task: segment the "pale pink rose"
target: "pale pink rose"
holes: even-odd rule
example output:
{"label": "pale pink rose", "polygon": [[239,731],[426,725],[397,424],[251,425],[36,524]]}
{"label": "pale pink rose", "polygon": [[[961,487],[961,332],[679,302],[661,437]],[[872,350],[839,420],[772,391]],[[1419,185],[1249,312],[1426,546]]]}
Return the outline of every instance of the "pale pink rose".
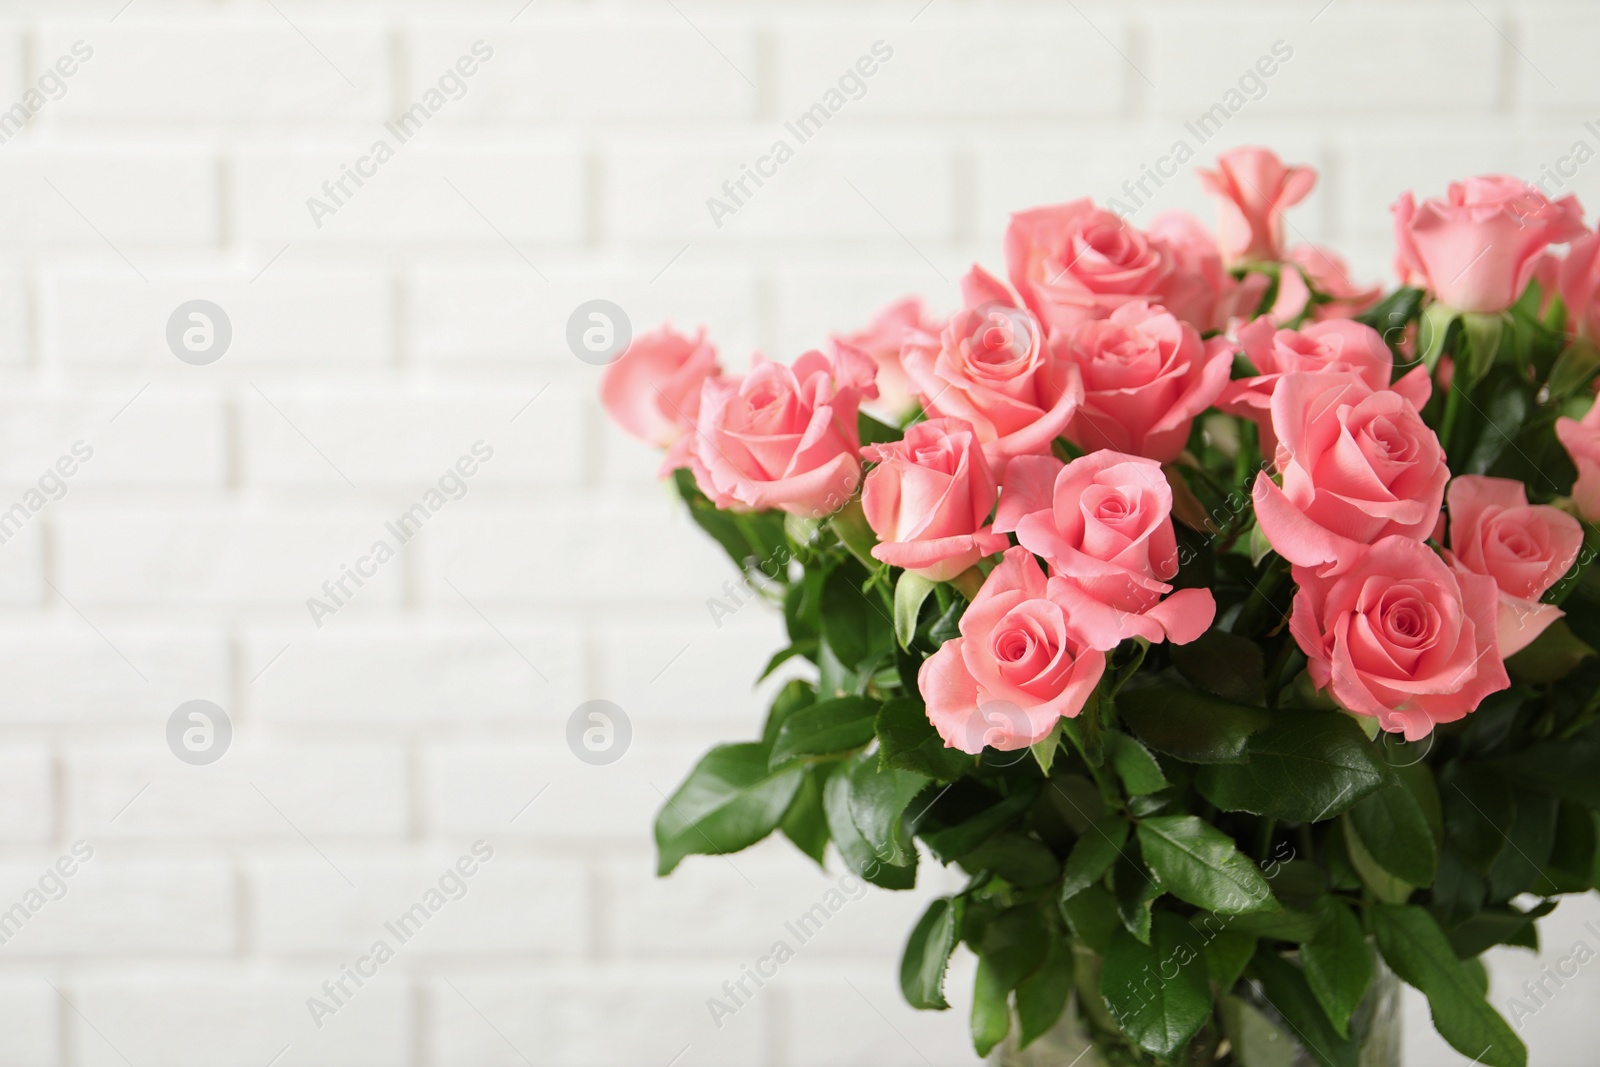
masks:
{"label": "pale pink rose", "polygon": [[1511,177],[1485,176],[1451,184],[1444,199],[1426,199],[1419,206],[1408,191],[1392,207],[1397,245],[1396,270],[1406,284],[1424,288],[1449,307],[1462,312],[1500,312],[1511,306],[1527,287],[1547,246],[1568,242],[1584,234],[1581,206],[1571,194],[1553,202],[1535,187]]}
{"label": "pale pink rose", "polygon": [[1071,623],[1071,609],[1060,596],[1064,582],[1056,578],[1047,579],[1034,558],[1023,548],[1011,548],[988,578],[959,623],[961,636],[950,639],[920,667],[918,681],[929,719],[949,747],[977,755],[987,746],[1002,750],[1020,750],[1046,737],[1059,719],[1077,717],[1102,676],[1106,661],[1104,653],[1089,646]]}
{"label": "pale pink rose", "polygon": [[1456,477],[1448,487],[1450,550],[1444,556],[1456,568],[1492,578],[1498,587],[1498,638],[1500,653],[1505,658],[1524,648],[1564,613],[1553,605],[1541,603],[1539,598],[1560,579],[1576,558],[1584,540],[1581,524],[1569,514],[1551,506],[1529,506],[1523,482],[1508,479],[1468,475]]}
{"label": "pale pink rose", "polygon": [[1600,522],[1600,403],[1595,403],[1579,421],[1565,416],[1558,418],[1555,425],[1556,435],[1569,455],[1577,471],[1576,481],[1572,491],[1572,499],[1583,519],[1593,523]]}
{"label": "pale pink rose", "polygon": [[907,339],[915,333],[939,333],[940,323],[927,315],[920,297],[902,298],[880,310],[866,328],[855,333],[835,336],[832,340],[834,344],[845,344],[864,352],[876,363],[878,370],[876,379],[879,395],[875,408],[892,417],[898,417],[911,408],[915,389],[901,362],[902,348]]}
{"label": "pale pink rose", "polygon": [[1271,401],[1272,425],[1278,440],[1276,466],[1283,476],[1281,489],[1265,471],[1257,476],[1253,493],[1257,522],[1272,548],[1295,565],[1336,573],[1351,566],[1361,547],[1393,535],[1422,541],[1435,527],[1449,475],[1444,454],[1436,437],[1417,412],[1432,389],[1425,376],[1403,378],[1397,385],[1416,389],[1409,398],[1397,389],[1374,389],[1354,373],[1324,372],[1286,374],[1277,385]]}
{"label": "pale pink rose", "polygon": [[[1309,310],[1310,317],[1316,320],[1353,318],[1376,304],[1383,294],[1380,286],[1363,287],[1351,280],[1346,262],[1332,251],[1314,245],[1299,245],[1289,250],[1280,276],[1279,290],[1270,313],[1272,318],[1280,324],[1294,320]],[[1325,299],[1313,302],[1313,293]]]}
{"label": "pale pink rose", "polygon": [[687,465],[692,433],[699,410],[702,383],[721,374],[715,349],[706,339],[703,328],[692,339],[666,325],[634,338],[622,355],[604,370],[600,387],[601,403],[614,422],[631,435],[645,442],[670,451],[663,472]]}
{"label": "pale pink rose", "polygon": [[1049,356],[1042,324],[994,278],[975,266],[963,281],[964,309],[951,317],[938,337],[921,333],[910,338],[903,352],[903,363],[929,416],[956,417],[973,425],[991,468],[998,474],[1012,456],[1048,453],[1055,438],[1061,434],[1082,401],[1082,383],[1075,367]]}
{"label": "pale pink rose", "polygon": [[791,367],[753,356],[751,369],[744,377],[707,380],[704,386],[694,442],[695,472],[701,489],[719,508],[778,509],[819,518],[841,507],[857,489],[861,472],[857,415],[861,398],[875,396],[873,363],[864,354],[845,346],[831,358],[815,350],[802,354]]}
{"label": "pale pink rose", "polygon": [[1600,299],[1596,299],[1600,286],[1600,233],[1589,233],[1574,241],[1559,266],[1557,287],[1568,312],[1567,328],[1570,332],[1582,335],[1592,340],[1600,339]]}
{"label": "pale pink rose", "polygon": [[1170,583],[1178,571],[1177,545],[1171,518],[1172,490],[1157,462],[1141,457],[1100,450],[1064,465],[1052,457],[1020,457],[1007,468],[994,527],[1000,533],[1015,531],[1021,546],[1048,562],[1053,576],[1065,580],[1061,595],[1071,607],[1073,620],[1093,647],[1111,649],[1129,636],[1181,644],[1195,640],[1211,625],[1216,605],[1209,590],[1191,588],[1174,591]]}
{"label": "pale pink rose", "polygon": [[1174,210],[1161,213],[1153,220],[1148,231],[1151,238],[1165,243],[1174,256],[1175,269],[1163,289],[1159,302],[1175,315],[1204,333],[1226,328],[1230,319],[1259,303],[1266,289],[1254,290],[1248,275],[1243,283],[1236,281],[1224,262],[1215,238],[1201,222],[1188,212]]}
{"label": "pale pink rose", "polygon": [[1027,305],[1052,331],[1069,330],[1083,321],[1105,317],[1122,304],[1135,300],[1164,304],[1202,329],[1212,329],[1218,298],[1188,260],[1199,255],[1191,246],[1182,254],[1167,240],[1142,232],[1111,212],[1095,208],[1089,199],[1013,214],[1004,240],[1009,278]]}
{"label": "pale pink rose", "polygon": [[1283,258],[1283,211],[1301,201],[1314,186],[1318,177],[1314,169],[1302,166],[1285,166],[1273,152],[1260,147],[1240,146],[1219,155],[1217,171],[1198,170],[1201,186],[1219,200],[1219,245],[1229,263],[1276,261]]}
{"label": "pale pink rose", "polygon": [[1290,625],[1296,641],[1307,656],[1310,679],[1350,712],[1376,718],[1384,731],[1402,733],[1409,742],[1425,737],[1438,724],[1456,721],[1471,713],[1488,694],[1510,687],[1496,637],[1497,590],[1492,578],[1451,568],[1425,544],[1409,537],[1389,536],[1359,550],[1344,573],[1326,578],[1307,568],[1292,568],[1297,585]]}
{"label": "pale pink rose", "polygon": [[1195,327],[1174,317],[1165,309],[1136,301],[1122,305],[1106,319],[1084,322],[1052,343],[1057,357],[1076,366],[1083,380],[1084,401],[1064,434],[1085,451],[1104,449],[1140,455],[1163,463],[1176,458],[1186,445],[1193,419],[1216,401],[1228,383],[1232,365],[1232,345],[1222,336],[1203,341]]}
{"label": "pale pink rose", "polygon": [[866,520],[880,541],[872,550],[873,557],[939,582],[949,580],[987,556],[1009,547],[1008,539],[993,532],[987,521],[997,499],[997,486],[971,425],[953,417],[920,422],[908,428],[901,441],[864,447],[861,455],[877,464],[866,476],[861,499]]}
{"label": "pale pink rose", "polygon": [[[1264,315],[1236,331],[1237,340],[1243,353],[1258,374],[1228,382],[1216,406],[1227,413],[1253,420],[1259,427],[1262,455],[1270,461],[1276,454],[1277,439],[1271,425],[1271,399],[1278,383],[1286,374],[1298,372],[1346,372],[1354,374],[1373,390],[1389,388],[1393,370],[1393,354],[1375,329],[1343,318],[1311,323],[1299,330],[1275,329],[1272,319]],[[1426,378],[1426,368],[1417,367],[1411,373]],[[1419,381],[1402,387],[1406,392],[1423,383]]]}

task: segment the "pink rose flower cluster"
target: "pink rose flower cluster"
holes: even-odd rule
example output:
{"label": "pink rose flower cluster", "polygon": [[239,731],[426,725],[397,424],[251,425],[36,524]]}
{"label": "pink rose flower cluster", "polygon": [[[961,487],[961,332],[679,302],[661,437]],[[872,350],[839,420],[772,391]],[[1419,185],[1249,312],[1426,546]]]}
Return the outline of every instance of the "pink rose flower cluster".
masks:
{"label": "pink rose flower cluster", "polygon": [[[824,518],[858,499],[878,561],[935,582],[982,580],[953,637],[924,662],[918,679],[930,719],[949,747],[1022,749],[1081,711],[1107,672],[1107,655],[1125,641],[1190,643],[1212,626],[1217,607],[1210,589],[1180,586],[1174,491],[1198,419],[1210,411],[1254,425],[1265,462],[1249,494],[1261,536],[1288,564],[1296,590],[1288,623],[1313,683],[1345,708],[1411,740],[1473,711],[1486,695],[1509,685],[1504,659],[1523,648],[1562,613],[1540,599],[1571,566],[1584,539],[1579,521],[1559,507],[1529,504],[1522,482],[1453,473],[1424,409],[1450,386],[1444,368],[1396,366],[1397,341],[1354,319],[1377,302],[1380,290],[1356,284],[1336,254],[1308,245],[1286,247],[1283,212],[1312,193],[1318,175],[1256,147],[1229,150],[1200,180],[1221,204],[1217,234],[1182,212],[1158,217],[1144,230],[1084,199],[1014,214],[1004,237],[1005,280],[974,266],[960,284],[960,307],[941,318],[912,297],[886,307],[865,327],[783,365],[756,356],[743,376],[724,372],[703,333],[689,337],[665,327],[639,337],[605,373],[601,402],[624,430],[667,451],[665,470],[685,468],[716,507]],[[1494,315],[1510,309],[1536,277],[1566,302],[1569,329],[1600,340],[1600,238],[1586,231],[1574,198],[1553,200],[1515,178],[1487,177],[1454,184],[1440,200],[1403,195],[1393,208],[1399,278],[1454,312]],[[1585,519],[1600,520],[1600,405],[1555,427],[1579,472],[1574,506]],[[897,423],[914,414],[899,440],[862,447],[858,419],[863,404]],[[1550,247],[1572,242],[1559,263]]]}

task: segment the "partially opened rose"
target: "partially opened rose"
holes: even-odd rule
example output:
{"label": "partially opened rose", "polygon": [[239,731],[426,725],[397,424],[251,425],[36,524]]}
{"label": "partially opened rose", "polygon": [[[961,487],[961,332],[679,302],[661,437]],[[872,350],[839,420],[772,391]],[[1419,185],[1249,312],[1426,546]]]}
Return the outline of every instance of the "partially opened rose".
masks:
{"label": "partially opened rose", "polygon": [[1589,233],[1574,241],[1557,269],[1558,288],[1568,314],[1568,329],[1592,340],[1600,340],[1600,281],[1600,233]]}
{"label": "partially opened rose", "polygon": [[891,417],[897,417],[907,411],[913,403],[915,389],[901,362],[901,353],[906,340],[915,333],[938,333],[940,324],[928,316],[920,298],[912,296],[901,299],[880,310],[867,327],[854,333],[835,336],[832,343],[847,345],[867,354],[877,366],[876,382],[879,393],[875,407]]}
{"label": "partially opened rose", "polygon": [[[1237,337],[1241,350],[1258,374],[1228,382],[1217,404],[1219,410],[1255,421],[1260,429],[1261,453],[1270,461],[1276,454],[1277,439],[1271,427],[1271,399],[1278,384],[1286,374],[1298,372],[1347,372],[1355,375],[1374,391],[1388,388],[1393,371],[1393,354],[1376,330],[1351,320],[1336,319],[1308,324],[1299,330],[1275,329],[1272,319],[1264,315],[1238,330]],[[1420,379],[1405,386],[1405,391],[1427,386]],[[1426,376],[1426,369],[1418,367],[1410,373]]]}
{"label": "partially opened rose", "polygon": [[1012,456],[1047,453],[1082,401],[1082,383],[1076,368],[1048,355],[1043,327],[1031,312],[1019,306],[1003,284],[976,266],[962,282],[966,309],[952,316],[938,337],[918,334],[909,341],[902,359],[928,415],[959,418],[973,425],[989,464],[998,473]]}
{"label": "partially opened rose", "polygon": [[874,396],[873,365],[865,355],[844,346],[831,358],[813,350],[801,355],[791,367],[754,356],[750,371],[742,377],[707,380],[694,436],[694,470],[702,491],[720,508],[778,509],[812,517],[825,516],[844,504],[855,491],[860,481],[858,410],[861,398]]}
{"label": "partially opened rose", "polygon": [[1113,213],[1095,208],[1089,199],[1014,214],[1004,240],[1009,278],[1031,310],[1052,330],[1069,330],[1085,320],[1104,318],[1122,304],[1135,300],[1165,304],[1181,315],[1199,315],[1198,327],[1210,328],[1216,298],[1207,294],[1205,280],[1183,266],[1177,253],[1167,241],[1142,232]]}
{"label": "partially opened rose", "polygon": [[1409,742],[1428,735],[1436,724],[1457,721],[1474,710],[1487,695],[1510,686],[1497,643],[1497,589],[1491,577],[1452,569],[1427,545],[1408,537],[1390,536],[1362,548],[1341,575],[1321,578],[1313,569],[1295,567],[1292,574],[1298,586],[1290,623],[1295,640],[1307,656],[1310,678],[1319,689],[1326,688],[1341,706],[1357,714],[1375,717],[1385,731],[1402,733]]}
{"label": "partially opened rose", "polygon": [[1462,312],[1500,312],[1511,306],[1524,291],[1548,245],[1568,242],[1584,234],[1581,206],[1571,194],[1553,202],[1535,187],[1512,177],[1485,176],[1451,184],[1444,199],[1426,199],[1419,205],[1408,191],[1393,206],[1397,272],[1407,284],[1427,289],[1442,303]]}
{"label": "partially opened rose", "polygon": [[1008,539],[991,531],[988,520],[997,498],[997,486],[971,425],[956,418],[927,420],[909,427],[901,441],[865,447],[863,457],[878,464],[866,476],[862,496],[863,513],[880,542],[871,549],[873,557],[936,581],[948,581],[986,556],[1010,547]]}
{"label": "partially opened rose", "polygon": [[[1272,426],[1278,440],[1276,464],[1283,477],[1281,489],[1264,471],[1257,476],[1253,492],[1257,522],[1272,548],[1295,565],[1335,573],[1352,565],[1361,547],[1393,534],[1420,541],[1430,536],[1438,518],[1449,473],[1439,440],[1418,414],[1417,402],[1425,402],[1430,386],[1425,376],[1402,378],[1395,389],[1374,389],[1355,374],[1344,372],[1292,373],[1281,378],[1271,400]],[[1403,386],[1416,389],[1409,398],[1397,389]]]}
{"label": "partially opened rose", "polygon": [[1226,328],[1231,318],[1251,310],[1265,293],[1265,286],[1259,289],[1236,281],[1224,262],[1215,238],[1200,221],[1188,212],[1175,210],[1161,213],[1151,223],[1147,233],[1152,239],[1165,244],[1173,256],[1174,270],[1163,285],[1159,302],[1175,315],[1204,333]]}
{"label": "partially opened rose", "polygon": [[1260,147],[1240,146],[1221,153],[1216,171],[1197,170],[1203,188],[1219,199],[1219,244],[1229,263],[1276,261],[1283,258],[1283,211],[1302,200],[1316,184],[1317,174],[1311,167],[1285,166],[1276,154]]}
{"label": "partially opened rose", "polygon": [[1026,549],[1011,548],[988,578],[959,623],[961,636],[947,640],[919,669],[918,684],[930,720],[947,746],[976,755],[987,746],[1006,751],[1024,748],[1047,736],[1060,718],[1078,716],[1104,672],[1105,653],[1088,646],[1072,624],[1071,610],[1061,597],[1064,582],[1047,578]]}
{"label": "partially opened rose", "polygon": [[1525,647],[1564,612],[1538,599],[1571,567],[1583,542],[1582,527],[1576,519],[1555,507],[1528,505],[1524,483],[1509,479],[1464,475],[1453,479],[1447,491],[1450,549],[1445,558],[1459,569],[1492,578],[1498,589],[1498,637],[1501,656],[1509,656]]}
{"label": "partially opened rose", "polygon": [[720,374],[715,348],[707,341],[703,328],[692,339],[665,325],[633,339],[621,357],[605,368],[599,389],[602,405],[615,422],[634,437],[658,447],[670,449],[664,470],[687,465],[689,440],[699,409],[702,383]]}
{"label": "partially opened rose", "polygon": [[1203,342],[1196,329],[1162,309],[1137,301],[1121,306],[1106,319],[1084,322],[1054,344],[1056,355],[1080,369],[1085,399],[1064,434],[1084,450],[1111,449],[1165,462],[1176,458],[1185,447],[1193,419],[1216,401],[1227,384],[1232,365],[1231,343],[1219,336]]}
{"label": "partially opened rose", "polygon": [[1020,545],[1047,561],[1052,575],[1066,580],[1061,595],[1071,608],[1073,620],[1092,646],[1109,650],[1130,636],[1182,644],[1196,639],[1213,621],[1216,601],[1205,589],[1174,590],[1169,583],[1178,571],[1177,544],[1171,520],[1172,491],[1158,463],[1145,458],[1101,450],[1064,465],[1051,457],[1020,457],[1007,469],[994,528],[999,532],[1015,531]]}
{"label": "partially opened rose", "polygon": [[[1284,268],[1280,274],[1278,293],[1270,313],[1276,323],[1290,322],[1306,312],[1315,320],[1351,318],[1371,308],[1382,296],[1381,286],[1363,287],[1353,281],[1343,258],[1330,250],[1304,243],[1290,249],[1284,261],[1298,269]],[[1313,291],[1327,299],[1312,302]]]}
{"label": "partially opened rose", "polygon": [[1577,476],[1571,495],[1580,515],[1591,523],[1600,522],[1600,403],[1595,403],[1581,419],[1559,417],[1555,424],[1555,434],[1575,465]]}

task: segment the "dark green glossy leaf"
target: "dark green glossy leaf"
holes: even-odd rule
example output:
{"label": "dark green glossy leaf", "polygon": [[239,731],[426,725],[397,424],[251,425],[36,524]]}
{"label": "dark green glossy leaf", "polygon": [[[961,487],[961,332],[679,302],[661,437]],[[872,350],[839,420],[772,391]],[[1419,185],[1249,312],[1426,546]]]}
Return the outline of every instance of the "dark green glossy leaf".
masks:
{"label": "dark green glossy leaf", "polygon": [[881,861],[898,866],[915,863],[916,855],[909,829],[905,824],[908,806],[930,781],[926,776],[892,768],[881,771],[874,760],[866,759],[851,765],[850,812],[861,836]]}
{"label": "dark green glossy leaf", "polygon": [[823,764],[807,769],[801,784],[780,823],[780,829],[798,848],[820,865],[824,864],[826,847],[829,837],[823,801],[824,784],[828,775],[835,768],[831,765]]}
{"label": "dark green glossy leaf", "polygon": [[1023,816],[1033,804],[1036,794],[1024,791],[999,800],[976,815],[956,825],[919,835],[935,857],[945,864],[955,860]]}
{"label": "dark green glossy leaf", "polygon": [[1218,697],[1169,684],[1125,689],[1115,697],[1116,710],[1124,723],[1150,748],[1187,762],[1201,764],[1226,764],[1243,762],[1250,736],[1267,728],[1272,716],[1265,709],[1238,704]]}
{"label": "dark green glossy leaf", "polygon": [[1208,974],[1200,936],[1180,917],[1164,910],[1153,917],[1151,943],[1146,946],[1124,929],[1113,934],[1102,966],[1100,988],[1105,1001],[1122,1032],[1148,1052],[1163,1058],[1173,1058],[1193,1037],[1210,1016],[1212,1005]]}
{"label": "dark green glossy leaf", "polygon": [[1019,1024],[1019,1047],[1024,1048],[1053,1027],[1060,1017],[1072,988],[1075,975],[1074,955],[1070,942],[1060,936],[1050,936],[1046,957],[1036,970],[1017,985],[1015,993],[1016,1010]]}
{"label": "dark green glossy leaf", "polygon": [[909,937],[901,962],[900,977],[901,988],[908,1005],[919,1010],[942,1010],[950,1007],[943,992],[948,962],[958,942],[965,904],[963,897],[943,897],[931,902]]}
{"label": "dark green glossy leaf", "polygon": [[1268,910],[1277,907],[1270,888],[1254,863],[1237,850],[1232,839],[1193,815],[1172,815],[1147,818],[1136,826],[1144,858],[1166,889],[1184,901],[1220,914]]}
{"label": "dark green glossy leaf", "polygon": [[820,605],[821,625],[824,638],[844,667],[857,671],[865,664],[888,656],[892,646],[892,620],[876,591],[864,592],[862,588],[865,577],[860,568],[847,561],[829,573],[822,588]]}
{"label": "dark green glossy leaf", "polygon": [[1008,994],[1044,962],[1050,938],[1039,911],[1031,906],[1020,906],[1005,911],[987,923],[977,946],[978,963],[972,1024],[975,1048],[980,1056],[986,1056],[1005,1036],[1009,1028]]}
{"label": "dark green glossy leaf", "polygon": [[1365,797],[1351,808],[1348,814],[1350,823],[1366,852],[1383,870],[1413,886],[1427,887],[1432,884],[1437,866],[1437,848],[1424,811],[1410,789],[1400,781],[1396,780]]}
{"label": "dark green glossy leaf", "polygon": [[1481,767],[1453,767],[1447,768],[1441,779],[1441,797],[1447,838],[1471,867],[1481,874],[1486,874],[1507,845],[1506,828],[1514,825],[1515,803],[1511,789],[1501,776]]}
{"label": "dark green glossy leaf", "polygon": [[[1256,949],[1258,938],[1253,935],[1227,929],[1221,929],[1208,933],[1205,927],[1192,920],[1205,939],[1205,954],[1210,975],[1220,991],[1227,992],[1234,987]],[[1219,921],[1214,917],[1210,917],[1210,921]]]}
{"label": "dark green glossy leaf", "polygon": [[1508,901],[1523,892],[1534,892],[1543,895],[1552,893],[1557,887],[1540,873],[1553,849],[1560,803],[1557,798],[1519,788],[1514,791],[1515,819],[1508,831],[1507,845],[1500,853],[1487,875],[1488,900],[1498,903]]}
{"label": "dark green glossy leaf", "polygon": [[796,711],[815,702],[815,690],[811,684],[801,679],[793,679],[785,684],[774,698],[764,725],[762,744],[770,751],[775,743],[780,729],[785,721]]}
{"label": "dark green glossy leaf", "polygon": [[655,827],[659,875],[667,875],[690,854],[723,854],[738,851],[761,840],[776,828],[801,785],[803,770],[798,765],[769,772],[765,750],[758,742],[717,746],[704,756],[659,812]]}
{"label": "dark green glossy leaf", "polygon": [[1192,643],[1171,646],[1170,653],[1174,665],[1183,676],[1201,690],[1234,703],[1251,707],[1264,707],[1266,700],[1263,653],[1258,642],[1222,630],[1210,629]]}
{"label": "dark green glossy leaf", "polygon": [[1099,881],[1117,859],[1128,835],[1128,822],[1120,815],[1113,814],[1105,817],[1081,834],[1068,855],[1063,870],[1063,881],[1060,896],[1063,902]]}
{"label": "dark green glossy leaf", "polygon": [[1352,1014],[1363,998],[1373,975],[1371,950],[1358,920],[1346,905],[1332,897],[1323,897],[1313,910],[1320,920],[1320,928],[1316,935],[1302,945],[1301,952],[1304,973],[1310,988],[1340,1037],[1349,1037],[1349,1022]]}
{"label": "dark green glossy leaf", "polygon": [[1110,763],[1129,794],[1135,796],[1153,793],[1165,788],[1169,785],[1154,757],[1139,741],[1127,735],[1114,731],[1105,731],[1103,737]]}
{"label": "dark green glossy leaf", "polygon": [[1196,786],[1207,799],[1224,810],[1249,812],[1302,822],[1316,822],[1332,818],[1391,780],[1372,743],[1353,720],[1339,712],[1278,712],[1267,729],[1249,739],[1247,763],[1206,766],[1196,776]]}
{"label": "dark green glossy leaf", "polygon": [[1061,903],[1061,911],[1075,937],[1097,954],[1104,955],[1115,931],[1121,928],[1116,902],[1110,893],[1096,884],[1075,894]]}
{"label": "dark green glossy leaf", "polygon": [[1264,998],[1288,1023],[1296,1038],[1322,1067],[1358,1067],[1359,1051],[1355,1041],[1342,1037],[1333,1028],[1301,970],[1267,946],[1261,944],[1249,967],[1260,981]]}
{"label": "dark green glossy leaf", "polygon": [[783,720],[772,747],[770,765],[775,767],[798,756],[825,755],[860,748],[872,739],[879,707],[875,702],[864,697],[848,696],[821,701],[796,709]]}
{"label": "dark green glossy leaf", "polygon": [[948,747],[929,721],[922,700],[912,697],[902,697],[886,702],[879,710],[876,725],[879,747],[880,766],[896,768],[921,774],[942,781],[953,780],[974,767],[973,757],[957,749]]}
{"label": "dark green glossy leaf", "polygon": [[857,828],[851,811],[852,769],[874,758],[864,753],[849,758],[829,776],[824,786],[824,804],[830,835],[846,866],[855,874],[880,887],[897,890],[910,889],[915,885],[915,853],[911,865],[899,866],[883,862]]}
{"label": "dark green glossy leaf", "polygon": [[1378,944],[1387,963],[1401,979],[1427,995],[1436,1029],[1459,1053],[1487,1067],[1527,1067],[1527,1050],[1503,1018],[1491,1007],[1458,958],[1432,916],[1421,907],[1376,905],[1369,912]]}
{"label": "dark green glossy leaf", "polygon": [[1061,865],[1051,850],[1038,839],[1013,831],[1001,831],[960,857],[959,862],[962,868],[973,874],[988,869],[1014,886],[1027,887],[1053,883],[1061,873]]}

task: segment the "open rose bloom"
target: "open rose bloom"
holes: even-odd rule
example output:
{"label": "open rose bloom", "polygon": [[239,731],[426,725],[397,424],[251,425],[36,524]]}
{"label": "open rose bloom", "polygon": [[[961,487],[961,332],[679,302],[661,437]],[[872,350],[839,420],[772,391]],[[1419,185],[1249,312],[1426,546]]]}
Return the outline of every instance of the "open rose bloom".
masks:
{"label": "open rose bloom", "polygon": [[[662,874],[692,855],[734,852],[779,831],[814,859],[888,890],[910,889],[930,863],[962,870],[911,933],[901,989],[917,1008],[944,1009],[947,960],[959,942],[979,956],[972,1039],[978,1055],[1049,1031],[1074,995],[1104,1060],[1133,1067],[1270,1062],[1387,1063],[1371,1020],[1394,1016],[1393,995],[1373,986],[1373,951],[1429,997],[1443,1037],[1468,1059],[1494,1067],[1527,1067],[1527,1050],[1459,960],[1534,937],[1527,899],[1593,891],[1600,869],[1600,409],[1600,245],[1576,204],[1506,177],[1464,178],[1437,196],[1401,195],[1393,214],[1398,289],[1359,285],[1336,251],[1285,241],[1317,174],[1261,148],[1232,148],[1199,176],[1219,207],[1215,230],[1179,211],[1136,224],[1102,204],[1069,198],[1011,216],[998,274],[976,265],[962,278],[955,312],[936,319],[912,296],[786,363],[755,356],[743,375],[722,369],[706,333],[645,332],[600,381],[602,405],[624,431],[663,449],[675,496],[739,571],[705,596],[713,631],[747,600],[782,613],[784,642],[764,665],[776,695],[747,740],[714,747],[662,807],[655,830]],[[1226,952],[1190,943],[1244,915]],[[1159,1012],[1143,978],[1168,959]]]}

